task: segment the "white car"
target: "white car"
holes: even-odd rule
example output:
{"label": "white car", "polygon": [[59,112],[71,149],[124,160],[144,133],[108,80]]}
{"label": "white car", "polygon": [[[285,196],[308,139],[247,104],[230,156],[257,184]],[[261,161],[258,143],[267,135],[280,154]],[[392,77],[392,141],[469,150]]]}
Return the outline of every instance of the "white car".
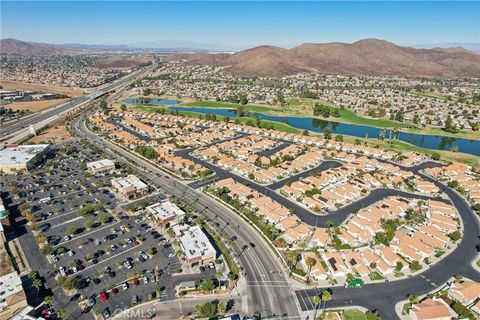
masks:
{"label": "white car", "polygon": [[125,260],[123,264],[127,269],[131,269],[133,267],[131,263],[127,260],[126,261]]}
{"label": "white car", "polygon": [[70,250],[68,252],[68,256],[72,257],[75,253],[74,251]]}
{"label": "white car", "polygon": [[123,283],[122,286],[122,288],[124,291],[128,289],[128,284],[127,283]]}
{"label": "white car", "polygon": [[59,271],[62,277],[65,277],[66,275],[66,271],[64,267],[63,266],[59,268]]}
{"label": "white car", "polygon": [[77,268],[78,267],[73,267],[72,270],[73,273],[76,273],[78,271]]}
{"label": "white car", "polygon": [[149,280],[147,276],[146,275],[143,279],[144,284],[148,284],[149,282]]}
{"label": "white car", "polygon": [[110,249],[112,252],[117,250],[117,247],[116,246],[112,244],[111,246],[110,244]]}

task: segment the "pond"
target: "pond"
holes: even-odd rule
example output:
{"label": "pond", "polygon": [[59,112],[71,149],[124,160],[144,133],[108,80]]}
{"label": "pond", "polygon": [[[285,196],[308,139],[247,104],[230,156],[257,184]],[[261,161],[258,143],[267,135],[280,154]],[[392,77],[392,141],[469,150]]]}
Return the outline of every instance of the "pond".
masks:
{"label": "pond", "polygon": [[[383,129],[362,125],[347,124],[308,117],[288,117],[271,115],[260,113],[254,113],[262,119],[284,123],[299,129],[304,129],[316,132],[323,132],[325,128],[329,128],[331,133],[348,135],[363,138],[368,134],[368,138],[379,138]],[[428,135],[400,132],[396,133],[392,130],[387,129],[384,135],[385,138],[396,137],[397,139],[423,148],[437,150],[444,150],[448,151],[455,147],[461,152],[470,154],[480,156],[480,140],[475,140],[435,135]],[[213,108],[183,107],[174,105],[169,107],[172,110],[195,112],[205,114],[213,114],[222,116],[239,117],[235,110],[223,108]]]}
{"label": "pond", "polygon": [[139,97],[141,98],[126,98],[122,100],[124,102],[128,104],[138,104],[142,105],[161,106],[173,106],[177,105],[180,101],[176,100],[163,99],[149,98],[143,98]]}

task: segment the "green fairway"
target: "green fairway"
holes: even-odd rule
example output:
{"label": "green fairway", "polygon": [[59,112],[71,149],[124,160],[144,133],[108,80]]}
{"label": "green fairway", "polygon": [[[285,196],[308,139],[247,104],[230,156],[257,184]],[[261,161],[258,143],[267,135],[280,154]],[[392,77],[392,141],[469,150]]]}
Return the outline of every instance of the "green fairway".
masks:
{"label": "green fairway", "polygon": [[338,118],[329,117],[328,119],[333,121],[346,122],[354,124],[364,125],[382,128],[415,128],[417,127],[413,124],[386,119],[374,119],[362,117],[349,110],[345,109],[339,109],[340,117]]}
{"label": "green fairway", "polygon": [[271,107],[255,105],[248,104],[246,105],[231,103],[212,101],[197,101],[199,102],[194,102],[182,103],[179,105],[184,106],[190,107],[211,108],[215,108],[234,109],[243,108],[247,112],[257,112],[268,113],[272,111]]}

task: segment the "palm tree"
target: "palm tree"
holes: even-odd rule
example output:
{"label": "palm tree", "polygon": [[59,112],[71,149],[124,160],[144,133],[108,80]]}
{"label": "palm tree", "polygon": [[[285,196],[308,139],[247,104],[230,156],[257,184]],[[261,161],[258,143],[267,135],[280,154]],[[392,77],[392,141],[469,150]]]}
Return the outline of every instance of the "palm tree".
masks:
{"label": "palm tree", "polygon": [[306,265],[309,267],[307,278],[307,282],[309,281],[310,273],[312,268],[317,262],[317,260],[313,257],[307,257],[305,260]]}
{"label": "palm tree", "polygon": [[39,291],[41,286],[42,286],[42,281],[39,279],[34,279],[32,282],[32,286],[38,290],[36,291]]}
{"label": "palm tree", "polygon": [[289,251],[288,254],[288,259],[291,264],[291,267],[296,267],[296,264],[298,260],[298,253],[295,251]]}
{"label": "palm tree", "polygon": [[323,314],[325,311],[327,302],[331,300],[332,296],[331,292],[328,290],[324,290],[321,295],[321,300],[324,301],[323,310]]}
{"label": "palm tree", "polygon": [[312,302],[315,306],[315,311],[313,320],[316,320],[316,317],[319,306],[321,301],[322,301],[320,296],[316,295],[313,297],[312,298]]}
{"label": "palm tree", "polygon": [[57,317],[60,319],[65,319],[67,316],[67,312],[63,309],[61,309],[57,311]]}
{"label": "palm tree", "polygon": [[28,274],[28,278],[31,280],[33,280],[37,278],[38,274],[38,272],[36,271],[30,271]]}
{"label": "palm tree", "polygon": [[44,298],[44,302],[43,300],[44,304],[45,304],[49,306],[51,306],[53,302],[53,297],[51,296],[47,296]]}

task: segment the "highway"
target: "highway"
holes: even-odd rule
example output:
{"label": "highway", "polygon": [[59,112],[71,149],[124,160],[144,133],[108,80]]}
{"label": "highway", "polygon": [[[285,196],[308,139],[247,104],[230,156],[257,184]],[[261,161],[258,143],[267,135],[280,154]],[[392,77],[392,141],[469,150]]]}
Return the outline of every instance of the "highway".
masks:
{"label": "highway", "polygon": [[125,158],[137,164],[133,168],[143,168],[150,181],[172,195],[183,201],[205,217],[208,223],[215,224],[215,228],[232,236],[236,236],[235,246],[232,250],[239,264],[243,269],[243,278],[239,281],[244,281],[247,292],[240,293],[243,299],[242,304],[246,305],[248,314],[252,315],[255,312],[260,312],[263,317],[283,316],[292,319],[299,318],[298,305],[281,263],[260,234],[232,210],[204,194],[193,189],[171,176],[167,176],[162,170],[139,157],[96,135],[88,130],[82,117],[73,120],[71,126],[73,132],[101,147],[115,157],[117,161],[125,162]]}
{"label": "highway", "polygon": [[158,65],[155,63],[147,67],[138,70],[126,76],[111,84],[104,87],[100,90],[74,99],[64,104],[47,109],[32,116],[25,120],[21,119],[8,127],[0,129],[0,140],[4,140],[8,143],[8,139],[22,131],[28,130],[29,125],[33,125],[38,124],[51,118],[53,121],[55,116],[72,110],[76,107],[99,97],[129,83],[153,69]]}

